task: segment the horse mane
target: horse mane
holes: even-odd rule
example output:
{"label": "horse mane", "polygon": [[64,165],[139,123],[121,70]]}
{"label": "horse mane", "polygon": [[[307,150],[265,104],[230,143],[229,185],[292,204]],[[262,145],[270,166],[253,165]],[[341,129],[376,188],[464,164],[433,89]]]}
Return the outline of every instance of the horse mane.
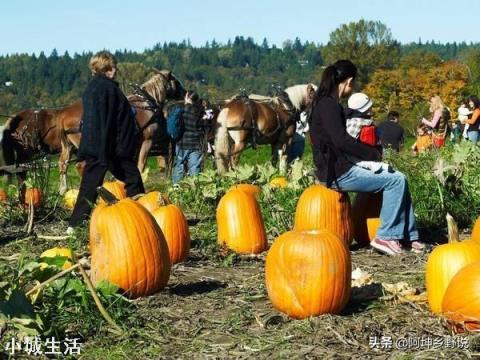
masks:
{"label": "horse mane", "polygon": [[284,90],[288,95],[290,99],[290,100],[295,108],[300,111],[305,107],[305,101],[307,97],[307,89],[308,85],[311,85],[316,91],[317,87],[317,86],[313,84],[298,84],[300,85],[295,85],[287,88]]}
{"label": "horse mane", "polygon": [[160,104],[165,100],[166,94],[167,83],[168,81],[165,75],[161,74],[162,73],[157,73],[151,77],[151,78],[141,85],[141,89],[145,91],[149,95],[159,104]]}

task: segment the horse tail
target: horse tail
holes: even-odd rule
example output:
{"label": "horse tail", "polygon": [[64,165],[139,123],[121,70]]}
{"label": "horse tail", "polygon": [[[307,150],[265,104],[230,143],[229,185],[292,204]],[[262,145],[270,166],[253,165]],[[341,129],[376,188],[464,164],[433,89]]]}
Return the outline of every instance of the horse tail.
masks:
{"label": "horse tail", "polygon": [[215,136],[215,156],[218,173],[223,173],[228,170],[229,158],[230,141],[227,126],[229,108],[227,107],[220,111],[217,120],[217,128]]}

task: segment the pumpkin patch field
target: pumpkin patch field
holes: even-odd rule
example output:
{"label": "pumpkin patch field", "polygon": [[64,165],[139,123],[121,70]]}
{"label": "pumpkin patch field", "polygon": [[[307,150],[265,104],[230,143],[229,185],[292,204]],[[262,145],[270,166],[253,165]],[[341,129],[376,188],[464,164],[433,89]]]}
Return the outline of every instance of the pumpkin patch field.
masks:
{"label": "pumpkin patch field", "polygon": [[[315,183],[311,154],[293,164],[285,174],[252,155],[253,150],[247,150],[247,159],[236,170],[219,177],[208,162],[205,171],[173,187],[151,158],[149,176],[144,178],[147,195],[127,199],[122,183],[108,177],[88,223],[67,235],[68,220],[75,203],[79,180],[73,172],[69,174],[70,191],[64,196],[57,193],[58,174],[53,170],[27,178],[28,197],[23,202],[16,184],[0,183],[0,358],[163,359],[231,359],[465,359],[480,356],[480,237],[476,221],[480,214],[480,185],[480,151],[465,143],[415,156],[407,152],[385,155],[386,161],[407,175],[422,239],[432,245],[433,251],[391,257],[372,251],[368,244],[380,225],[381,195],[340,194]],[[55,353],[47,353],[54,339],[59,343]],[[36,340],[35,355],[31,344]]]}

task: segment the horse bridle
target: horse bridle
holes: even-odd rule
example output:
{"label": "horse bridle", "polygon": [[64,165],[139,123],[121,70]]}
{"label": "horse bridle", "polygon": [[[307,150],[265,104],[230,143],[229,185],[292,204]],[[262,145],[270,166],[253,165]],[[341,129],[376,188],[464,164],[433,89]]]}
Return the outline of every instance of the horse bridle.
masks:
{"label": "horse bridle", "polygon": [[43,141],[52,129],[54,129],[57,125],[53,125],[42,135],[39,127],[38,126],[38,121],[39,123],[38,117],[41,110],[34,110],[35,124],[32,124],[33,119],[30,117],[19,133],[16,130],[14,134],[12,132],[11,136],[17,140],[24,148],[28,150],[29,140],[26,135],[26,133],[29,128],[35,130],[31,132],[34,134],[30,142],[31,147],[40,151],[44,150],[43,146],[42,148]]}

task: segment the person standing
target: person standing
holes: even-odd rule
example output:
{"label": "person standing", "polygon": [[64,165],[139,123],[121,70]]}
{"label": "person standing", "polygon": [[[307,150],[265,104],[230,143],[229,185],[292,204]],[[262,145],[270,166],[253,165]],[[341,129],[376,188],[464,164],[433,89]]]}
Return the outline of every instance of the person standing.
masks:
{"label": "person standing", "polygon": [[182,114],[184,130],[182,137],[176,142],[176,154],[175,163],[172,176],[172,180],[173,184],[177,184],[184,176],[186,166],[188,175],[193,176],[198,174],[201,170],[203,158],[202,146],[203,144],[203,131],[201,121],[202,112],[197,105],[199,98],[197,94],[189,90],[185,96],[185,106]]}
{"label": "person standing", "polygon": [[448,127],[448,122],[450,119],[450,112],[441,99],[437,94],[430,99],[430,109],[429,109],[432,114],[431,120],[427,120],[426,118],[422,118],[421,123],[427,125],[432,128],[432,133],[433,143],[436,148],[440,148],[444,145],[447,131]]}
{"label": "person standing", "polygon": [[69,232],[88,218],[91,211],[91,204],[95,203],[98,195],[96,189],[103,184],[105,175],[108,170],[119,180],[125,183],[127,196],[131,197],[144,192],[143,182],[135,160],[137,134],[135,116],[127,99],[114,80],[117,72],[117,61],[112,53],[105,51],[99,51],[90,60],[89,66],[92,73],[92,78],[82,95],[83,111],[81,126],[81,139],[78,152],[79,158],[86,160],[78,196],[72,215],[69,221]]}
{"label": "person standing", "polygon": [[390,148],[398,152],[399,152],[402,147],[404,143],[404,130],[400,124],[399,126],[399,113],[396,111],[390,111],[387,116],[386,120],[378,125],[378,132],[380,143],[383,148]]}
{"label": "person standing", "polygon": [[470,96],[468,99],[469,107],[472,112],[471,117],[465,120],[465,124],[468,124],[467,135],[469,140],[475,145],[477,144],[479,136],[480,114],[480,99],[476,96]]}
{"label": "person standing", "polygon": [[287,158],[288,163],[292,162],[296,159],[301,159],[303,156],[305,148],[305,141],[306,135],[309,130],[309,127],[307,119],[307,113],[304,111],[302,111],[296,122],[296,130],[293,136],[291,145],[290,146]]}
{"label": "person standing", "polygon": [[400,255],[403,251],[401,240],[412,252],[422,252],[426,250],[426,245],[420,241],[415,219],[413,207],[405,175],[399,171],[375,173],[356,165],[349,160],[349,155],[364,161],[379,161],[381,157],[380,152],[374,147],[359,142],[348,134],[346,130],[346,118],[340,99],[348,97],[352,93],[357,71],[356,67],[350,60],[340,60],[325,68],[314,100],[310,128],[314,161],[318,180],[330,188],[344,192],[383,192],[383,200],[380,215],[381,223],[376,236],[371,242],[371,246],[380,252],[390,255]]}

